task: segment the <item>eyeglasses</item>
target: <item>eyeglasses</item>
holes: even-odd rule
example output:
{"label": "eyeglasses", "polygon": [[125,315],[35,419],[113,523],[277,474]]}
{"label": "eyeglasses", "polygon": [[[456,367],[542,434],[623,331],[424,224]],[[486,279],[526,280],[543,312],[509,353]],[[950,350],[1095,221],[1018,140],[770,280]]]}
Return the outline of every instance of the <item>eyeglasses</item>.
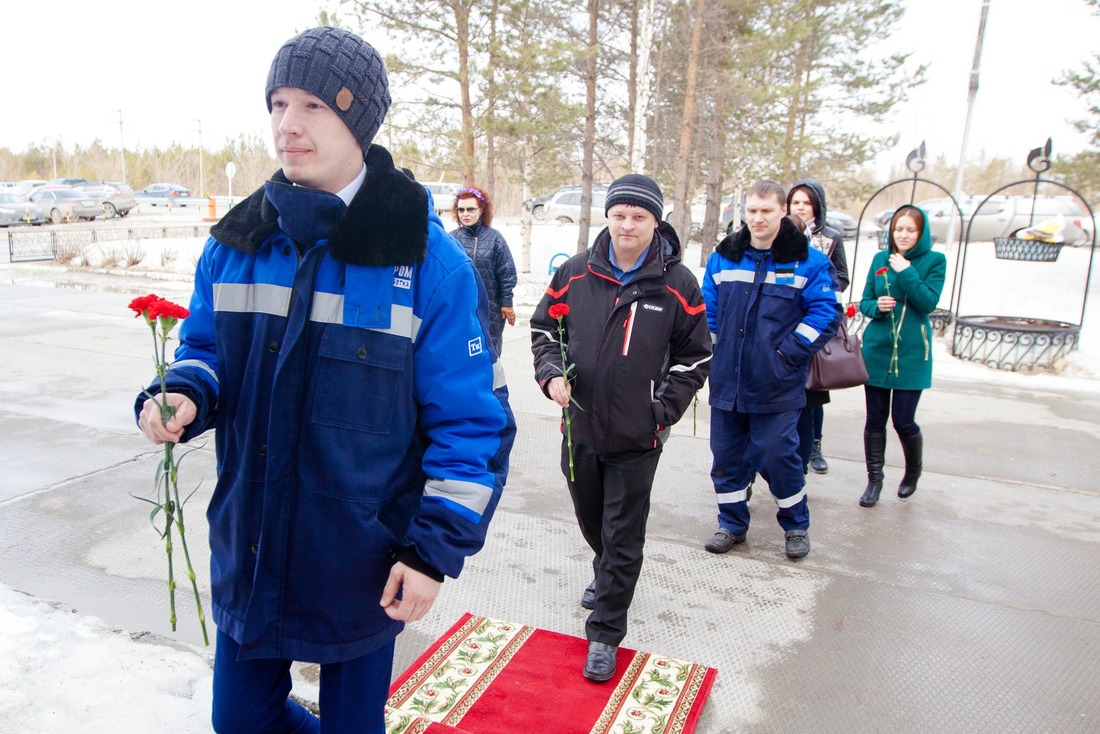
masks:
{"label": "eyeglasses", "polygon": [[475,212],[480,210],[480,207],[457,207],[456,210],[459,213],[470,213]]}

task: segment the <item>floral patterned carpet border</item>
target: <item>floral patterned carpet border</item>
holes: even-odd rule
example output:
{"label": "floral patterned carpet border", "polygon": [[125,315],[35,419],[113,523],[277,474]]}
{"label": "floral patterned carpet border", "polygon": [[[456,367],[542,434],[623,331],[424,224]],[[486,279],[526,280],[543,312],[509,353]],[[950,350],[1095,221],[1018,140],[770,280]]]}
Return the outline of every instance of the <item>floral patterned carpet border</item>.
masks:
{"label": "floral patterned carpet border", "polygon": [[392,684],[386,712],[386,734],[491,734],[553,730],[557,734],[692,734],[718,671],[705,666],[620,648],[615,676],[605,684],[592,683],[580,675],[588,649],[586,640],[527,626],[465,614]]}

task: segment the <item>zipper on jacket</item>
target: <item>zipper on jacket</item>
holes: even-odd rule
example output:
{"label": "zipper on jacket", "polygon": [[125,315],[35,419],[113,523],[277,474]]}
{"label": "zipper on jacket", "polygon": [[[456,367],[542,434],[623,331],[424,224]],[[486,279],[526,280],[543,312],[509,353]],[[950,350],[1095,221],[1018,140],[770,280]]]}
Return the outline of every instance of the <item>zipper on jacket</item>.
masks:
{"label": "zipper on jacket", "polygon": [[623,345],[621,355],[626,356],[628,355],[638,301],[634,301],[631,305],[627,314],[624,324],[624,334]]}

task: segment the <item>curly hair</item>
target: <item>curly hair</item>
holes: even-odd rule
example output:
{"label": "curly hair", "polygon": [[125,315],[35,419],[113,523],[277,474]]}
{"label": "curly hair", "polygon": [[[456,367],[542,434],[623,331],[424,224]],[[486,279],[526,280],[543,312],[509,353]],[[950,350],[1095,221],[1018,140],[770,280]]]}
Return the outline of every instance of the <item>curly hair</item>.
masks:
{"label": "curly hair", "polygon": [[476,186],[470,186],[461,189],[455,196],[452,205],[452,214],[456,223],[461,223],[457,211],[459,200],[473,198],[479,202],[482,211],[480,220],[483,225],[490,226],[493,218],[493,207],[491,199],[486,191]]}

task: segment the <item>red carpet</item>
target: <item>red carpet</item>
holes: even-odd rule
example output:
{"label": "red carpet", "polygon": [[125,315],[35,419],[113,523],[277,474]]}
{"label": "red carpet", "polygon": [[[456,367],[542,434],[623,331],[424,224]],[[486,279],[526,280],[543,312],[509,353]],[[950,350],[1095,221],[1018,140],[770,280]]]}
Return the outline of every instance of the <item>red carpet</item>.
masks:
{"label": "red carpet", "polygon": [[580,674],[588,651],[585,639],[466,614],[392,684],[386,714],[387,734],[498,734],[554,730],[555,734],[601,734],[617,731],[651,734],[689,734],[693,732],[717,673],[714,668],[620,648],[615,676],[607,683],[591,683]]}

